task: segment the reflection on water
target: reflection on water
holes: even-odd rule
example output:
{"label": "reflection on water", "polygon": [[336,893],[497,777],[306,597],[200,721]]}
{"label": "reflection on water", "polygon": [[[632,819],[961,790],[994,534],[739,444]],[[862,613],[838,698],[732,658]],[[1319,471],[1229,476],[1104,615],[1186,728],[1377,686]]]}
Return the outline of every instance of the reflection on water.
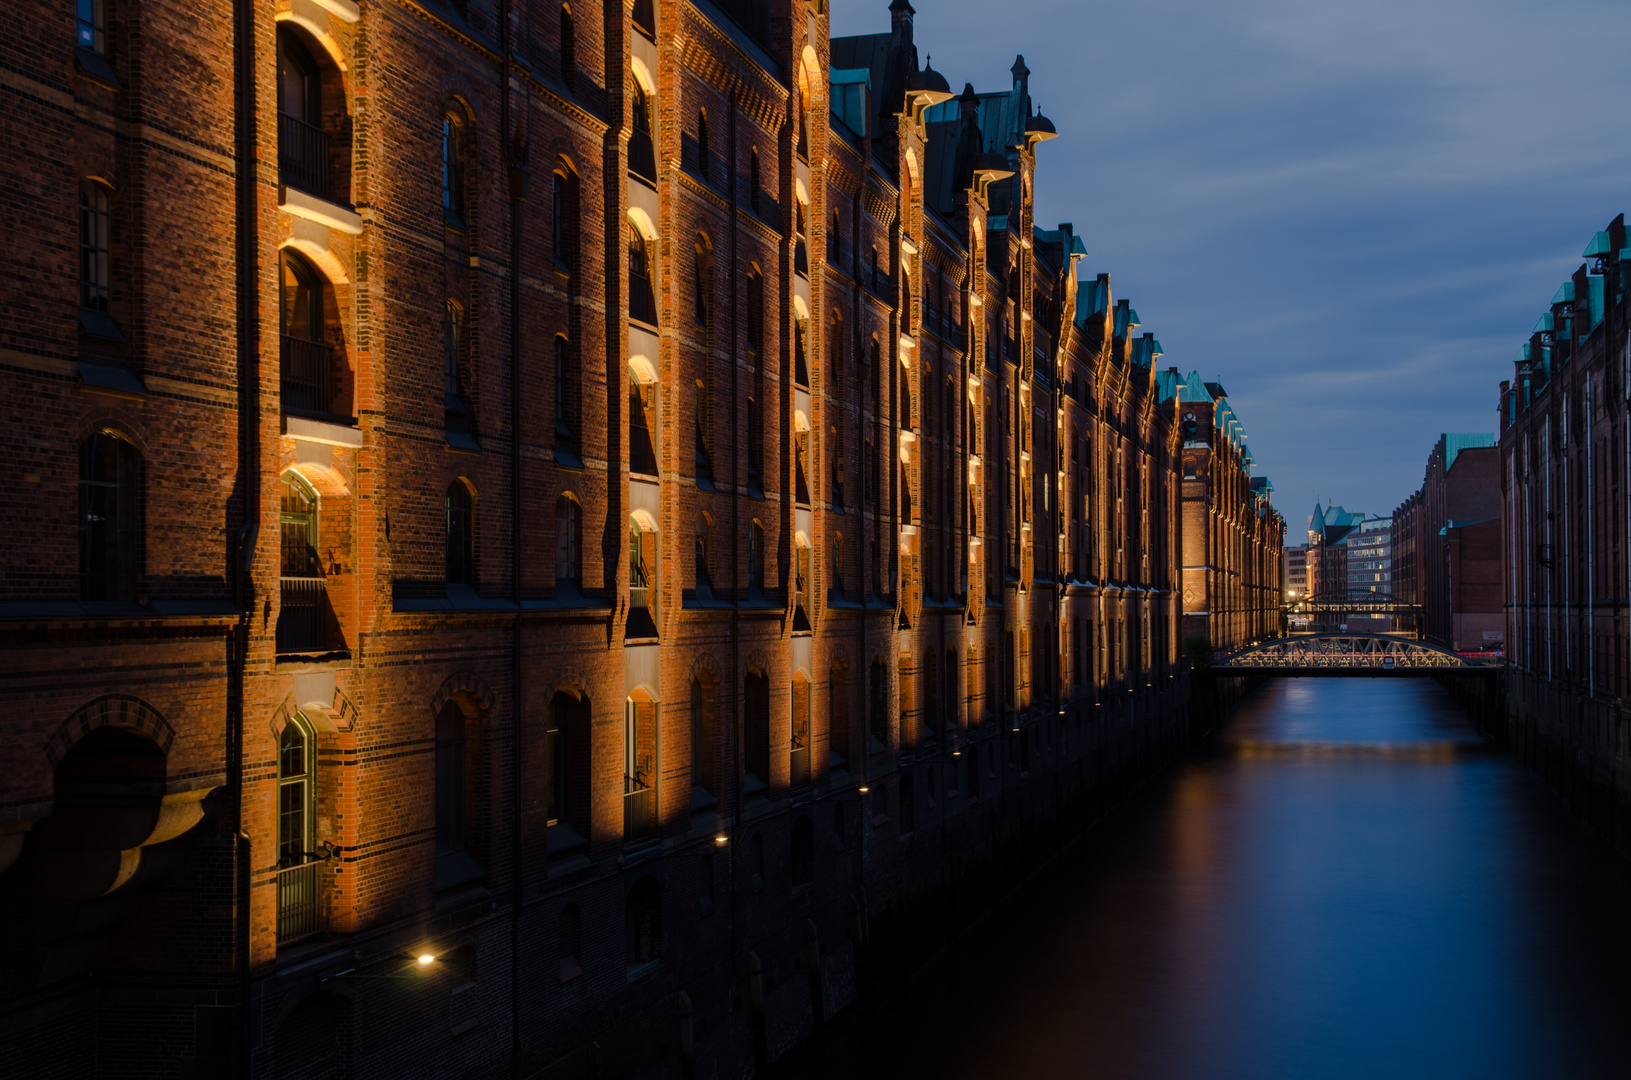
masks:
{"label": "reflection on water", "polygon": [[1239,710],[1215,748],[1180,769],[1105,830],[1084,871],[1037,911],[1014,913],[999,955],[965,965],[963,982],[946,1006],[911,1024],[924,1038],[904,1038],[915,1074],[954,1077],[1241,1078],[1586,1078],[1631,1076],[1631,1056],[1623,1042],[1631,1007],[1622,867],[1602,844],[1579,833],[1532,778],[1486,745],[1439,687],[1423,680],[1272,680]]}

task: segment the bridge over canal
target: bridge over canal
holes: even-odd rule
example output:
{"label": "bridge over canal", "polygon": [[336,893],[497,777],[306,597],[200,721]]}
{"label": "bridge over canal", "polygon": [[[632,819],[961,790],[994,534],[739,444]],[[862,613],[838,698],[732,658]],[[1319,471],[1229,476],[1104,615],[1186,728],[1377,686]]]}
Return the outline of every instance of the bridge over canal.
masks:
{"label": "bridge over canal", "polygon": [[1271,675],[1305,677],[1387,677],[1498,676],[1503,666],[1497,661],[1465,656],[1436,645],[1397,636],[1347,633],[1328,633],[1277,638],[1214,658],[1211,670],[1214,675]]}

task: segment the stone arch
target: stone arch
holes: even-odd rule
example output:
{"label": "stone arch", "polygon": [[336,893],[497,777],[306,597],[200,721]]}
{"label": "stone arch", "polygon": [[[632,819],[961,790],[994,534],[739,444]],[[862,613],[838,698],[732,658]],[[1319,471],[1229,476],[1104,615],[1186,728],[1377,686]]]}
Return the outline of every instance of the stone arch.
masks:
{"label": "stone arch", "polygon": [[697,678],[705,676],[710,677],[717,681],[721,679],[718,663],[710,652],[702,652],[695,660],[691,669],[691,678]]}
{"label": "stone arch", "polygon": [[329,33],[327,27],[320,24],[311,18],[294,10],[276,13],[275,22],[286,22],[299,27],[320,46],[341,73],[349,72],[349,68],[345,60],[343,51],[337,40]]}
{"label": "stone arch", "polygon": [[100,413],[78,424],[74,440],[74,446],[82,445],[85,440],[103,431],[112,432],[132,445],[146,462],[149,456],[149,441],[143,428],[134,420],[121,416],[117,417]]}
{"label": "stone arch", "polygon": [[568,665],[559,669],[551,683],[547,687],[546,700],[551,699],[558,693],[565,693],[581,700],[589,698],[590,679],[585,671],[575,665]]}
{"label": "stone arch", "polygon": [[457,697],[465,697],[474,701],[482,713],[489,713],[493,706],[494,699],[491,691],[485,682],[478,674],[468,671],[461,671],[449,676],[433,698],[431,704],[431,713],[433,717],[439,715],[447,702]]}
{"label": "stone arch", "polygon": [[445,101],[457,101],[473,122],[476,118],[478,111],[477,104],[479,97],[469,82],[458,73],[452,73],[443,78],[439,87],[440,97]]}
{"label": "stone arch", "polygon": [[753,649],[745,659],[742,673],[744,677],[756,669],[768,676],[771,671],[771,662],[767,653],[761,649]]}
{"label": "stone arch", "polygon": [[66,719],[47,740],[44,751],[53,772],[74,744],[95,729],[105,726],[123,727],[145,733],[167,756],[175,736],[174,729],[156,709],[140,699],[127,694],[107,694],[84,704]]}

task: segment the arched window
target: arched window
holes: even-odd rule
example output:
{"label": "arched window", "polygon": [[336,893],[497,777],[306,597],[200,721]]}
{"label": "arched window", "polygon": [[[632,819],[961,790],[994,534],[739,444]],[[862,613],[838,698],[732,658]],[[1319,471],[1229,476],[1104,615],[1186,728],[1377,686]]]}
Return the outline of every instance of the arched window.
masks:
{"label": "arched window", "polygon": [[324,199],[329,198],[329,136],[322,125],[324,103],[319,69],[309,50],[292,31],[281,28],[277,36],[278,60],[278,121],[280,182]]}
{"label": "arched window", "polygon": [[659,960],[662,952],[661,893],[657,882],[650,877],[643,877],[628,894],[625,907],[626,961],[629,968],[636,968]]}
{"label": "arched window", "polygon": [[879,259],[877,247],[872,247],[870,253],[870,282],[869,287],[876,294],[879,290]]}
{"label": "arched window", "polygon": [[104,0],[76,0],[77,46],[101,55],[105,52],[105,25]]}
{"label": "arched window", "polygon": [[755,519],[750,523],[748,551],[748,587],[751,599],[760,599],[763,590],[764,532],[762,525]]}
{"label": "arched window", "polygon": [[104,184],[87,178],[80,185],[80,305],[82,309],[107,315],[111,307],[111,239],[109,190]]}
{"label": "arched window", "polygon": [[580,976],[583,972],[581,964],[581,917],[577,904],[567,904],[560,915],[558,946],[560,982],[565,983]]}
{"label": "arched window", "polygon": [[581,508],[576,500],[568,495],[563,495],[557,500],[555,518],[555,586],[558,596],[575,597],[580,588]]}
{"label": "arched window", "polygon": [[334,408],[333,352],[326,342],[323,280],[305,258],[286,248],[280,255],[281,297],[281,386],[284,409],[329,413]]}
{"label": "arched window", "polygon": [[571,446],[572,430],[568,422],[567,403],[568,386],[569,348],[567,338],[557,334],[553,344],[553,400],[556,446]]}
{"label": "arched window", "polygon": [[790,783],[796,787],[809,783],[813,770],[812,764],[811,681],[802,670],[795,674],[791,688],[790,739]]}
{"label": "arched window", "polygon": [[844,536],[840,533],[834,533],[829,545],[833,555],[833,561],[832,565],[833,573],[832,592],[836,598],[842,600],[845,595],[845,585]]}
{"label": "arched window", "polygon": [[881,358],[881,349],[878,337],[874,335],[870,340],[868,363],[869,371],[871,378],[871,407],[876,416],[881,410],[882,363]]}
{"label": "arched window", "polygon": [[810,884],[814,877],[814,847],[813,826],[809,816],[802,814],[795,820],[792,828],[791,843],[791,883],[794,888]]}
{"label": "arched window", "polygon": [[465,317],[463,308],[452,299],[445,302],[443,333],[444,373],[444,409],[450,429],[463,430],[468,424],[467,391],[463,374],[465,350]]}
{"label": "arched window", "polygon": [[763,278],[756,266],[749,269],[746,294],[748,347],[756,356],[763,353],[765,341],[764,336],[765,320]]}
{"label": "arched window", "polygon": [[648,369],[636,362],[631,362],[629,373],[628,392],[630,435],[630,472],[655,477],[658,471],[654,440],[656,384]]}
{"label": "arched window", "polygon": [[563,5],[561,9],[560,24],[560,60],[562,81],[570,89],[575,88],[576,76],[575,37],[573,19],[569,5]]}
{"label": "arched window", "polygon": [[552,255],[557,269],[567,273],[570,269],[569,250],[566,221],[568,217],[568,178],[561,173],[552,173],[551,201],[551,225]]}
{"label": "arched window", "polygon": [[829,753],[833,769],[845,764],[851,752],[850,712],[848,666],[844,659],[836,659],[831,666],[829,689]]}
{"label": "arched window", "polygon": [[470,489],[461,481],[454,481],[447,489],[445,498],[446,542],[446,582],[451,585],[474,586],[476,578],[474,539],[474,507]]}
{"label": "arched window", "polygon": [[706,110],[699,110],[697,122],[697,170],[700,177],[705,183],[712,184],[711,168],[712,155]]}
{"label": "arched window", "polygon": [[658,705],[641,689],[625,700],[625,759],[624,838],[627,842],[655,837],[657,820],[658,732]]}
{"label": "arched window", "polygon": [[444,116],[442,123],[442,204],[445,212],[453,217],[455,224],[462,225],[466,215],[463,175],[464,161],[464,139],[463,126],[457,118],[450,114]]}
{"label": "arched window", "polygon": [[700,329],[707,329],[711,327],[711,316],[713,289],[713,274],[712,253],[705,236],[699,236],[694,249],[694,314],[696,326]]}
{"label": "arched window", "polygon": [[654,185],[656,181],[656,172],[651,120],[651,103],[645,90],[636,78],[634,84],[631,117],[631,133],[628,152],[629,168],[630,173]]}
{"label": "arched window", "polygon": [[887,703],[888,693],[886,665],[881,657],[875,659],[871,665],[869,693],[870,733],[874,750],[886,748],[888,743],[889,711]]}
{"label": "arched window", "polygon": [[[466,850],[468,846],[467,823],[467,797],[466,720],[462,709],[456,702],[448,701],[436,717],[435,736],[435,834],[438,859]],[[439,867],[438,878],[443,877]]]}
{"label": "arched window", "polygon": [[690,686],[691,720],[691,777],[692,791],[691,804],[693,811],[713,805],[721,790],[719,779],[720,752],[719,731],[719,687],[717,681],[709,677],[698,676],[692,679]]}
{"label": "arched window", "polygon": [[627,230],[630,291],[630,319],[656,327],[658,319],[652,279],[649,241],[634,222],[630,222]]}
{"label": "arched window", "polygon": [[298,713],[288,720],[278,738],[278,939],[287,941],[317,931],[319,918],[317,864],[310,861],[315,853],[315,739]]}
{"label": "arched window", "polygon": [[698,597],[702,599],[712,599],[711,568],[712,526],[710,518],[705,513],[698,516],[695,539],[695,586]]}
{"label": "arched window", "polygon": [[900,830],[902,834],[909,833],[915,830],[915,778],[909,771],[901,775],[899,786],[900,791],[899,800]]}
{"label": "arched window", "polygon": [[657,603],[658,552],[657,533],[653,522],[641,511],[629,517],[630,568],[629,573],[629,606],[625,638],[656,638],[658,634],[655,618]]}
{"label": "arched window", "polygon": [[281,603],[276,630],[276,647],[279,654],[313,652],[324,648],[325,621],[328,611],[323,571],[317,555],[318,502],[315,492],[298,474],[290,473],[283,477],[280,511],[280,583]]}
{"label": "arched window", "polygon": [[828,230],[826,259],[829,264],[835,267],[840,266],[841,256],[841,223],[839,211],[834,208]]}
{"label": "arched window", "polygon": [[750,147],[749,176],[749,202],[751,210],[756,214],[760,211],[761,202],[760,193],[761,178],[759,157],[757,147]]}
{"label": "arched window", "polygon": [[141,461],[136,448],[115,432],[104,430],[93,435],[81,445],[79,487],[80,509],[79,546],[80,595],[82,600],[135,602],[141,563]]}

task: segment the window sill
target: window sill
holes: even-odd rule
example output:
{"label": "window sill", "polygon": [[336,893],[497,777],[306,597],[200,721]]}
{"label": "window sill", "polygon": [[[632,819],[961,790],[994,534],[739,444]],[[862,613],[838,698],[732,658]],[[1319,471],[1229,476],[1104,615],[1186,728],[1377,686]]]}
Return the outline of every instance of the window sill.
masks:
{"label": "window sill", "polygon": [[362,231],[363,221],[359,214],[343,205],[285,184],[280,184],[279,210],[350,235],[359,235]]}
{"label": "window sill", "polygon": [[123,343],[124,337],[117,323],[108,313],[90,308],[80,307],[79,312],[79,321],[81,329],[90,337],[103,341]]}
{"label": "window sill", "polygon": [[76,47],[76,64],[79,74],[91,81],[111,91],[119,91],[122,87],[111,65],[104,56],[84,47]]}
{"label": "window sill", "polygon": [[445,441],[448,448],[457,453],[480,454],[481,446],[474,435],[467,431],[455,429],[445,429],[444,434]]}
{"label": "window sill", "polygon": [[284,436],[297,440],[347,448],[357,448],[361,446],[361,431],[353,424],[345,424],[286,413],[284,417]]}
{"label": "window sill", "polygon": [[82,360],[77,363],[76,370],[80,380],[80,391],[88,393],[95,393],[132,400],[142,400],[148,395],[145,385],[136,373],[121,365],[105,364]]}
{"label": "window sill", "polygon": [[583,471],[585,467],[579,455],[567,447],[556,446],[552,451],[556,466],[576,471]]}

